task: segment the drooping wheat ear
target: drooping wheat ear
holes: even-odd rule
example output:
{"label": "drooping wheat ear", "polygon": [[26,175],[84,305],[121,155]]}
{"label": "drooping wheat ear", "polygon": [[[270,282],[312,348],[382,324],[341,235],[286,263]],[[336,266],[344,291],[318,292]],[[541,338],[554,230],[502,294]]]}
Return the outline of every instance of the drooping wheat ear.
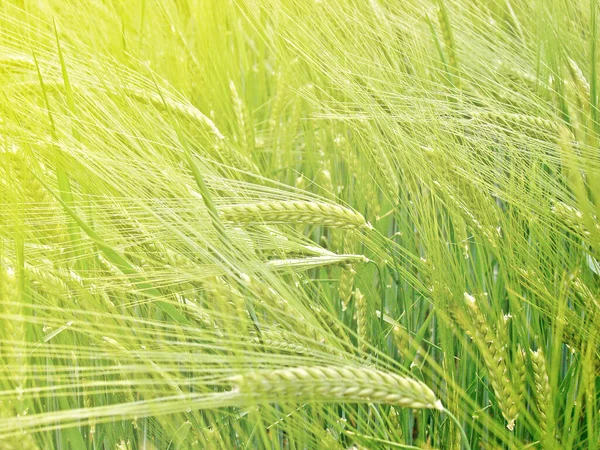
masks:
{"label": "drooping wheat ear", "polygon": [[[174,99],[165,92],[161,92],[160,94],[127,86],[120,86],[118,90],[103,85],[101,86],[88,84],[84,87],[90,90],[107,92],[112,95],[119,96],[125,95],[143,104],[151,105],[160,111],[169,111],[175,115],[197,124],[211,132],[217,140],[225,140],[224,136],[219,130],[211,119],[191,104],[182,103]],[[44,88],[49,91],[63,91],[65,87],[64,81],[60,79],[55,79],[49,78],[44,80]],[[19,83],[20,86],[36,89],[40,87],[38,80],[34,81],[27,81]]]}
{"label": "drooping wheat ear", "polygon": [[308,201],[272,201],[219,207],[220,213],[224,220],[236,223],[247,224],[259,224],[267,222],[278,223],[308,223],[340,228],[372,228],[361,214],[348,208],[332,204]]}
{"label": "drooping wheat ear", "polygon": [[[168,110],[174,114],[188,120],[193,123],[197,123],[211,132],[217,140],[225,140],[224,136],[216,126],[212,120],[191,104],[182,103],[173,99],[164,93],[156,94],[149,91],[144,91],[129,87],[121,87],[123,93],[141,103],[151,105],[160,111]],[[120,93],[110,92],[116,95]]]}
{"label": "drooping wheat ear", "polygon": [[511,113],[495,113],[488,111],[475,111],[470,114],[474,120],[486,123],[494,123],[502,127],[506,127],[518,131],[522,131],[533,137],[548,140],[555,140],[559,134],[560,130],[560,126],[557,122],[545,119],[535,116]]}
{"label": "drooping wheat ear", "polygon": [[338,292],[339,294],[342,306],[342,311],[346,310],[350,300],[352,296],[356,272],[351,264],[349,264],[342,268],[339,280]]}
{"label": "drooping wheat ear", "polygon": [[337,253],[356,253],[356,245],[360,238],[356,234],[354,229],[344,228],[346,229],[334,229],[330,230],[331,244],[330,250],[331,250]]}
{"label": "drooping wheat ear", "polygon": [[255,344],[259,344],[259,343],[272,350],[294,354],[309,355],[314,355],[314,349],[305,346],[300,344],[295,343],[292,341],[278,339],[274,339],[269,336],[265,336],[263,332],[260,340],[257,338],[252,340]]}
{"label": "drooping wheat ear", "polygon": [[490,382],[495,393],[501,412],[507,423],[507,428],[512,431],[519,413],[519,399],[513,383],[509,378],[510,374],[507,364],[506,347],[506,342],[500,342],[498,335],[490,328],[486,319],[479,307],[476,298],[469,294],[465,293],[465,300],[470,312],[472,322],[472,326],[468,332],[477,346],[485,362]]}
{"label": "drooping wheat ear", "polygon": [[434,409],[443,410],[443,406],[431,389],[422,382],[390,373],[368,368],[342,367],[317,367],[300,367],[266,371],[257,371],[234,377],[229,380],[234,385],[234,391],[250,399],[261,402],[283,400],[358,403],[381,403],[419,409]]}
{"label": "drooping wheat ear", "polygon": [[338,265],[349,266],[354,262],[366,262],[370,261],[363,255],[343,254],[331,254],[301,258],[279,259],[272,259],[267,261],[266,265],[277,268],[286,268],[309,269],[324,266],[333,266]]}
{"label": "drooping wheat ear", "polygon": [[254,163],[248,156],[234,150],[230,146],[226,141],[224,136],[211,119],[191,104],[182,103],[165,96],[129,88],[122,88],[125,94],[141,103],[151,105],[160,111],[168,111],[193,123],[197,123],[203,128],[209,131],[215,138],[214,144],[215,150],[224,160],[249,172],[254,173],[259,173],[258,169]]}
{"label": "drooping wheat ear", "polygon": [[553,446],[554,440],[554,409],[552,405],[551,391],[546,364],[546,359],[543,351],[540,347],[537,351],[530,351],[535,385],[535,395],[537,407],[540,417],[540,426],[541,436],[540,440],[544,449],[556,448]]}
{"label": "drooping wheat ear", "polygon": [[452,190],[447,187],[446,183],[443,184],[436,180],[432,182],[440,191],[451,200],[457,211],[464,215],[464,220],[471,226],[476,228],[481,235],[485,237],[492,247],[497,248],[499,235],[497,229],[486,224],[482,224],[470,208],[461,199],[454,195]]}
{"label": "drooping wheat ear", "polygon": [[359,349],[361,353],[366,353],[368,349],[367,331],[368,329],[367,303],[366,298],[357,287],[354,292],[355,303],[356,307],[356,316],[357,330]]}
{"label": "drooping wheat ear", "polygon": [[255,145],[253,128],[248,111],[242,99],[239,94],[235,84],[231,79],[230,81],[230,88],[235,116],[237,120],[237,135],[239,138],[240,145],[247,155],[253,153]]}

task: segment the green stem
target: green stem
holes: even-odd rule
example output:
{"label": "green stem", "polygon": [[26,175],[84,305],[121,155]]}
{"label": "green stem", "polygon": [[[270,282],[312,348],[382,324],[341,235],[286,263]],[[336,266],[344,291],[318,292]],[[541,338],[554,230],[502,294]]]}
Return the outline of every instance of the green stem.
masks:
{"label": "green stem", "polygon": [[462,437],[463,443],[463,447],[467,450],[471,450],[471,447],[469,443],[468,438],[463,428],[458,420],[448,409],[444,408],[443,411],[456,425],[460,431]]}

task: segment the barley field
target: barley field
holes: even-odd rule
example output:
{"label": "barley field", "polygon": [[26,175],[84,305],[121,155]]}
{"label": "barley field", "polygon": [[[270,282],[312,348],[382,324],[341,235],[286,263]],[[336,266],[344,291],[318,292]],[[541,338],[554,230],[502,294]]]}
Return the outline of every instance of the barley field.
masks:
{"label": "barley field", "polygon": [[600,450],[600,137],[598,29],[600,3],[591,0],[0,0],[0,450],[373,449],[583,449]]}

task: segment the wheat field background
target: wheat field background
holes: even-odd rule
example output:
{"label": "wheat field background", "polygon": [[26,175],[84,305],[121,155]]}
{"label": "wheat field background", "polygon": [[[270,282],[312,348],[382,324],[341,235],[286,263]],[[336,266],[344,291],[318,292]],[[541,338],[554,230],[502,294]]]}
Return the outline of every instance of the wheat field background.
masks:
{"label": "wheat field background", "polygon": [[598,106],[598,2],[589,0],[0,0],[0,450],[371,449],[600,449],[600,116]]}

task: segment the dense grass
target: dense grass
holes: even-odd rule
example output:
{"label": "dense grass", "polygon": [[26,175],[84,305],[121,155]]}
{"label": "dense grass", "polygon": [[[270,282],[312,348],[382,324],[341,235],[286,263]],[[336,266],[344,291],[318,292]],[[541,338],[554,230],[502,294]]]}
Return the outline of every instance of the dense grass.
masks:
{"label": "dense grass", "polygon": [[600,166],[596,43],[598,7],[594,0],[405,0],[92,0],[0,1],[0,449],[95,449],[282,448],[286,449],[481,448],[597,449],[600,441]]}

